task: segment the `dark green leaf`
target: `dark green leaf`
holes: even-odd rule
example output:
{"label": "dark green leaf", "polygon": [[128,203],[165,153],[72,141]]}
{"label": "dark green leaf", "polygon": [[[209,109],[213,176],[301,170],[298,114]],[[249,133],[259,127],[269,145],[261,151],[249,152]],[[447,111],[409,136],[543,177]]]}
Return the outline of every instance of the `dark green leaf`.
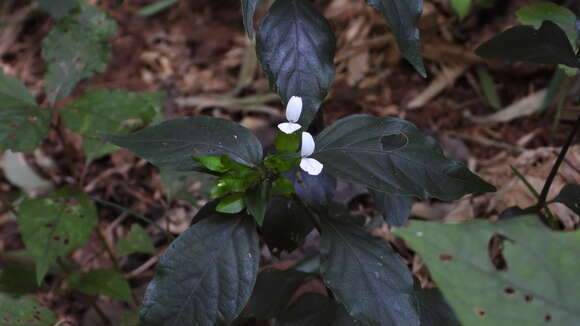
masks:
{"label": "dark green leaf", "polygon": [[322,222],[321,249],[321,272],[325,283],[332,291],[338,301],[344,304],[348,312],[356,319],[369,325],[410,326],[419,325],[419,317],[413,305],[413,280],[410,272],[403,261],[385,240],[373,237],[358,226],[336,219],[324,218]]}
{"label": "dark green leaf", "polygon": [[298,165],[300,158],[298,153],[283,153],[281,154],[271,155],[267,157],[264,161],[264,165],[268,168],[276,171],[279,173],[284,173],[290,170],[294,167]]}
{"label": "dark green leaf", "polygon": [[327,173],[368,187],[386,193],[423,198],[436,198],[444,200],[454,200],[466,194],[494,191],[496,189],[472,173],[462,163],[445,158],[439,147],[432,138],[422,134],[412,123],[395,118],[381,118],[365,115],[354,115],[340,120],[322,132],[316,139],[317,148],[313,157],[322,162]]}
{"label": "dark green leaf", "polygon": [[211,186],[215,181],[217,177],[208,174],[192,171],[187,172],[175,171],[168,169],[161,169],[160,174],[163,188],[167,196],[171,199],[177,199],[186,201],[195,206],[199,205],[199,201],[205,199],[205,200],[209,199]]}
{"label": "dark green leaf", "polygon": [[97,213],[93,204],[85,194],[73,192],[65,189],[61,189],[48,197],[40,199],[26,199],[19,205],[17,220],[27,251],[35,257],[36,261],[37,282],[41,283],[49,268],[56,258],[67,255],[76,248],[84,244],[88,239],[97,222]]}
{"label": "dark green leaf", "polygon": [[14,295],[20,295],[33,292],[39,287],[36,278],[35,267],[33,263],[15,262],[6,262],[0,259],[0,293],[4,293]]}
{"label": "dark green leaf", "polygon": [[83,293],[90,295],[95,295],[99,294],[108,296],[114,299],[125,301],[129,303],[133,303],[133,299],[130,287],[126,279],[117,270],[103,269],[95,269],[97,270],[92,270],[85,274],[75,273],[68,276],[66,280],[70,287]]}
{"label": "dark green leaf", "polygon": [[258,225],[262,226],[266,211],[266,210],[270,197],[271,184],[267,181],[265,181],[260,184],[246,191],[245,198],[245,202],[247,207],[248,213],[254,217]]}
{"label": "dark green leaf", "polygon": [[26,297],[14,297],[0,293],[0,326],[43,326],[52,325],[58,321],[52,312],[46,308],[42,307],[36,300]]}
{"label": "dark green leaf", "polygon": [[275,142],[274,141],[276,150],[283,152],[295,152],[299,150],[301,139],[301,133],[297,132],[291,134],[281,133],[281,132],[276,135]]}
{"label": "dark green leaf", "polygon": [[260,252],[258,244],[258,237],[253,219],[246,215],[233,215],[216,213],[192,226],[175,240],[160,259],[156,277],[148,286],[141,313],[141,326],[164,326],[187,325],[205,326],[228,325],[237,317],[250,297],[256,278]]}
{"label": "dark green leaf", "polygon": [[423,0],[366,0],[368,4],[377,8],[383,15],[387,21],[396,39],[402,54],[414,67],[421,76],[426,77],[426,73],[421,53],[421,46],[419,29],[416,26],[421,14],[423,6]]}
{"label": "dark green leaf", "polygon": [[103,135],[104,138],[118,146],[126,148],[135,154],[162,168],[167,168],[180,171],[189,171],[199,169],[199,165],[193,160],[192,156],[206,156],[227,155],[238,163],[249,165],[258,165],[262,159],[262,146],[255,136],[247,129],[229,120],[204,116],[173,119],[128,135]]}
{"label": "dark green leaf", "polygon": [[418,302],[421,319],[421,326],[462,326],[438,289],[422,289],[415,292],[416,298]]}
{"label": "dark green leaf", "polygon": [[363,324],[353,319],[346,311],[343,306],[339,304],[335,301],[325,296],[315,293],[305,293],[280,316],[276,321],[276,326],[320,326],[324,325],[341,326],[354,326]]}
{"label": "dark green leaf", "polygon": [[566,184],[562,189],[554,200],[554,201],[562,203],[577,214],[580,217],[580,186],[575,184]]}
{"label": "dark green leaf", "polygon": [[380,192],[370,189],[369,190],[374,199],[376,207],[382,215],[386,223],[390,225],[399,227],[404,225],[409,218],[413,202],[414,201],[412,197],[398,196]]}
{"label": "dark green leaf", "polygon": [[501,100],[497,91],[496,84],[488,70],[482,67],[477,70],[478,74],[479,82],[481,88],[489,103],[494,109],[498,110],[502,108]]}
{"label": "dark green leaf", "polygon": [[293,270],[280,270],[269,268],[259,273],[257,279],[252,295],[244,311],[243,316],[254,317],[258,319],[268,319],[276,317],[279,313],[285,309],[298,288],[311,274],[306,273]]}
{"label": "dark green leaf", "polygon": [[295,192],[294,184],[290,180],[285,178],[281,176],[276,179],[272,184],[272,191],[274,194],[278,194],[286,196],[288,196]]}
{"label": "dark green leaf", "polygon": [[279,255],[281,251],[291,251],[295,249],[303,242],[305,237],[312,231],[313,226],[308,216],[308,211],[299,203],[289,198],[278,196],[273,196],[269,203],[264,222],[261,228],[263,238],[273,254]]}
{"label": "dark green leaf", "polygon": [[48,98],[51,103],[66,97],[73,91],[77,83],[86,78],[92,77],[95,73],[103,72],[111,55],[108,41],[116,34],[117,28],[116,23],[94,6],[82,2],[80,11],[67,16],[56,24],[42,42],[42,57],[48,66],[45,76],[45,86]]}
{"label": "dark green leaf", "polygon": [[531,26],[517,26],[509,29],[483,44],[476,50],[476,54],[484,58],[512,61],[522,61],[545,64],[563,64],[571,67],[580,68],[580,61],[576,56],[572,47],[564,31],[557,25],[550,21],[544,21],[539,30]]}
{"label": "dark green leaf", "polygon": [[[434,280],[455,312],[462,325],[500,326],[580,325],[580,312],[577,308],[580,298],[579,265],[580,232],[555,232],[545,227],[537,217],[528,215],[495,222],[476,220],[458,224],[448,224],[413,221],[410,228],[395,230],[396,234],[402,237],[421,257],[428,267]],[[491,241],[494,236],[502,242],[499,248],[490,252]],[[500,257],[504,266],[495,267]]]}
{"label": "dark green leaf", "polygon": [[154,254],[155,250],[151,239],[147,233],[142,227],[135,223],[131,228],[131,230],[125,239],[121,239],[117,244],[117,248],[119,249],[119,255],[123,256],[128,255],[134,253],[139,253]]}
{"label": "dark green leaf", "polygon": [[221,213],[234,214],[239,213],[245,208],[244,193],[237,193],[228,196],[221,200],[216,207],[216,211]]}
{"label": "dark green leaf", "polygon": [[545,20],[551,21],[561,27],[565,32],[571,44],[574,46],[577,39],[576,24],[576,15],[569,9],[558,5],[552,2],[541,2],[519,9],[516,13],[518,20],[521,24],[534,26],[536,29],[540,27]]}
{"label": "dark green leaf", "polygon": [[119,325],[120,326],[139,326],[139,313],[136,309],[124,315]]}
{"label": "dark green leaf", "polygon": [[38,107],[34,98],[25,87],[18,79],[7,76],[0,70],[0,122],[0,152],[9,149],[18,152],[28,152],[32,151],[47,137],[50,120],[50,111],[42,109]]}
{"label": "dark green leaf", "polygon": [[452,8],[456,11],[460,18],[464,18],[469,12],[469,10],[471,7],[471,0],[450,0],[450,4]]}
{"label": "dark green leaf", "polygon": [[117,147],[106,143],[96,134],[99,132],[121,134],[125,134],[150,123],[164,104],[164,96],[160,93],[134,93],[121,90],[112,90],[101,89],[87,93],[76,99],[65,107],[61,112],[61,116],[66,126],[73,131],[83,136],[83,146],[89,162],[116,150]]}
{"label": "dark green leaf", "polygon": [[39,8],[47,12],[52,16],[57,19],[59,19],[67,15],[72,9],[76,8],[78,4],[78,0],[38,0]]}
{"label": "dark green leaf", "polygon": [[254,31],[253,22],[254,14],[257,6],[260,2],[260,0],[241,0],[241,5],[244,28],[250,40],[252,40]]}
{"label": "dark green leaf", "polygon": [[316,176],[313,176],[298,168],[297,172],[290,174],[293,180],[295,189],[298,196],[314,209],[319,210],[323,210],[327,209],[328,205],[332,200],[335,193],[337,182],[335,178],[328,174],[323,170],[321,174]]}
{"label": "dark green leaf", "polygon": [[277,0],[271,7],[258,30],[256,48],[258,58],[269,79],[271,88],[280,96],[285,106],[292,96],[298,96],[302,98],[303,108],[299,123],[304,129],[310,124],[325,97],[334,77],[335,69],[333,62],[335,51],[335,39],[330,24],[308,0]]}
{"label": "dark green leaf", "polygon": [[206,168],[211,171],[223,173],[230,169],[229,168],[223,164],[222,159],[223,156],[198,156],[193,158],[194,160]]}

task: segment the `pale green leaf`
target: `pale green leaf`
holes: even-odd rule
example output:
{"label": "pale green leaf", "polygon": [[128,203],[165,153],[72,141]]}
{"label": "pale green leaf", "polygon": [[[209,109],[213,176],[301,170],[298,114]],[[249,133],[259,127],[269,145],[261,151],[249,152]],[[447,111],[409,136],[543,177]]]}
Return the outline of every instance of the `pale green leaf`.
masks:
{"label": "pale green leaf", "polygon": [[0,293],[0,326],[42,326],[53,325],[57,320],[53,313],[48,309],[43,307],[34,299],[26,297],[14,297]]}
{"label": "pale green leaf", "polygon": [[139,253],[154,254],[155,250],[151,238],[143,228],[137,224],[134,224],[131,228],[131,230],[125,239],[121,239],[117,244],[117,248],[119,249],[119,255],[123,256],[128,255],[134,253]]}
{"label": "pale green leaf", "polygon": [[471,0],[450,0],[450,4],[452,8],[456,11],[460,18],[464,18],[468,13],[471,6]]}
{"label": "pale green leaf", "polygon": [[543,21],[549,20],[555,23],[563,29],[567,36],[572,46],[576,49],[576,41],[578,37],[576,29],[576,15],[569,9],[558,5],[552,2],[541,2],[519,9],[516,13],[519,22],[525,25],[530,25],[537,29],[542,25]]}
{"label": "pale green leaf", "polygon": [[83,293],[90,295],[103,295],[108,296],[114,299],[125,301],[129,303],[133,303],[133,299],[130,287],[127,281],[122,274],[115,270],[107,269],[96,269],[84,274],[74,273],[68,276],[66,280],[70,287]]}

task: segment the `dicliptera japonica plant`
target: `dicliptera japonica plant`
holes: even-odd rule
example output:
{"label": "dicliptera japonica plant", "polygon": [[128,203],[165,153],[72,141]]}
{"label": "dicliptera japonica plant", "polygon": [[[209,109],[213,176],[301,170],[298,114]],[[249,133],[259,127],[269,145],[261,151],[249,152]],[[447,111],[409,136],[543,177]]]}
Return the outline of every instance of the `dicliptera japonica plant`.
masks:
{"label": "dicliptera japonica plant", "polygon": [[[307,325],[307,311],[316,310],[317,325],[419,325],[422,318],[422,296],[414,288],[411,274],[403,261],[388,243],[367,233],[356,216],[350,215],[344,203],[333,202],[337,179],[358,184],[368,188],[387,223],[402,226],[408,217],[413,198],[453,200],[467,194],[494,191],[494,187],[473,174],[463,164],[445,157],[434,139],[424,134],[411,123],[397,118],[381,118],[368,115],[351,115],[324,127],[321,106],[334,77],[335,40],[330,24],[308,0],[278,0],[273,3],[257,31],[256,46],[257,55],[273,89],[286,107],[287,122],[280,123],[273,147],[265,149],[252,132],[230,120],[205,116],[198,116],[169,120],[128,135],[102,134],[103,138],[116,145],[127,149],[163,169],[204,172],[218,177],[211,189],[212,201],[199,210],[188,229],[173,242],[160,259],[156,276],[147,289],[141,312],[141,326],[230,325],[252,319],[262,320],[277,319],[277,325]],[[387,1],[373,0],[368,3],[378,8],[388,19],[406,58],[424,75],[424,70],[418,49],[418,31],[415,26],[423,1]],[[268,269],[258,274],[262,240],[273,253],[295,250],[314,229],[320,234],[320,259],[283,271]],[[296,288],[312,278],[320,278],[326,286],[327,296],[310,293],[302,296],[291,306],[287,307]],[[243,16],[249,36],[253,36],[253,13],[259,1],[242,0]]]}

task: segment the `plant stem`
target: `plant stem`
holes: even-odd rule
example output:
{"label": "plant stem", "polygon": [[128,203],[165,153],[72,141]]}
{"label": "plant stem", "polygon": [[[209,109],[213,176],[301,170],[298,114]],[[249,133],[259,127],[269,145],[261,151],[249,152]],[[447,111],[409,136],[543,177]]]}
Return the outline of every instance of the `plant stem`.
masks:
{"label": "plant stem", "polygon": [[562,149],[559,154],[555,163],[551,170],[549,175],[540,194],[537,205],[540,208],[546,204],[546,200],[551,186],[564,159],[568,150],[572,143],[577,133],[580,128],[580,115],[576,120],[573,129],[569,135]]}

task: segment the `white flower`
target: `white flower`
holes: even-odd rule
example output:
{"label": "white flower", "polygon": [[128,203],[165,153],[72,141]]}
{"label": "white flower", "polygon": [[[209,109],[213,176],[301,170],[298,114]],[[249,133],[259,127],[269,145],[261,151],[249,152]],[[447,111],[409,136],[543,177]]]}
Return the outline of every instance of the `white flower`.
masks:
{"label": "white flower", "polygon": [[316,175],[320,174],[323,168],[323,164],[317,160],[313,158],[308,157],[314,152],[315,146],[314,140],[311,134],[307,132],[302,132],[302,137],[301,156],[302,158],[300,162],[300,168],[306,172],[311,175]]}
{"label": "white flower", "polygon": [[292,96],[288,102],[286,109],[286,115],[288,122],[278,124],[278,127],[281,131],[287,134],[291,134],[300,129],[302,125],[295,123],[299,120],[302,110],[302,101],[301,97]]}

